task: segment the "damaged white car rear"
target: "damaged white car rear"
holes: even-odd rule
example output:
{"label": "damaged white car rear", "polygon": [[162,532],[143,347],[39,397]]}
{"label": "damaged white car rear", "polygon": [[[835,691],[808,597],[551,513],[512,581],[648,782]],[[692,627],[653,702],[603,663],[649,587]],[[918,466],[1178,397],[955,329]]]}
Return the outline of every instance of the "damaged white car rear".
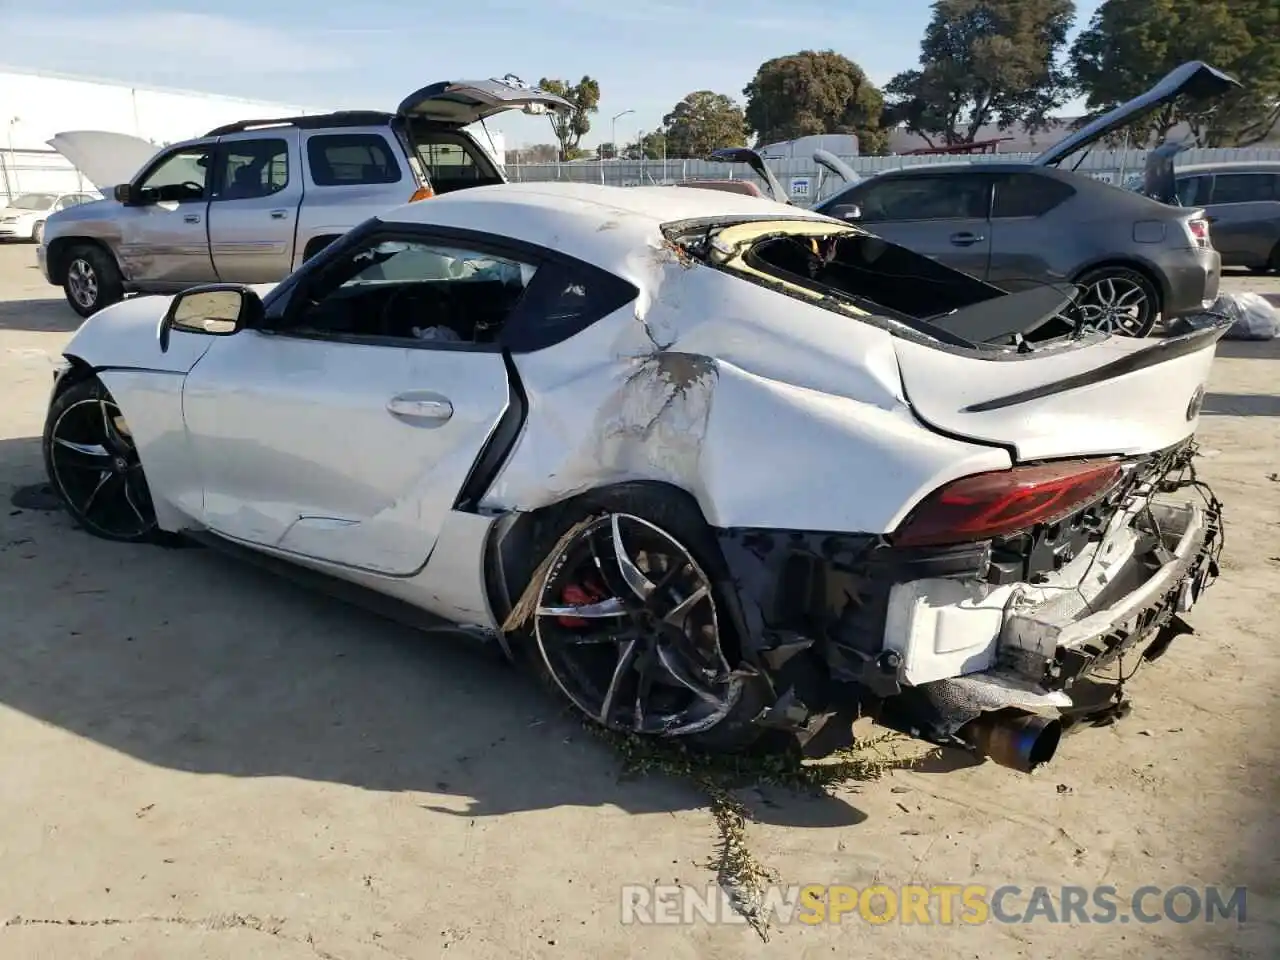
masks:
{"label": "damaged white car rear", "polygon": [[1193,474],[1193,438],[1222,320],[1162,341],[1073,332],[1060,314],[1072,291],[1047,288],[1010,295],[852,226],[779,204],[712,191],[515,183],[458,192],[365,222],[270,292],[226,284],[122,303],[91,317],[68,345],[50,405],[44,445],[50,481],[84,529],[114,540],[195,537],[319,579],[331,592],[437,618],[535,666],[585,715],[610,727],[734,751],[787,735],[815,756],[845,742],[859,714],[939,744],[964,744],[1004,765],[1027,771],[1051,758],[1066,719],[1099,706],[1082,695],[1165,651],[1218,568],[1221,504]]}

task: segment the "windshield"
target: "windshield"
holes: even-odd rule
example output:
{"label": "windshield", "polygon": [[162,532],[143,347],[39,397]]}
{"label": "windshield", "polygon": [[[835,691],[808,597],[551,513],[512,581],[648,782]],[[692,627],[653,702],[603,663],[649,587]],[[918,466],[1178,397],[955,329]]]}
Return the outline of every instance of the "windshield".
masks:
{"label": "windshield", "polygon": [[46,210],[52,206],[56,199],[56,195],[31,193],[19,195],[11,200],[8,206],[12,209],[39,211]]}

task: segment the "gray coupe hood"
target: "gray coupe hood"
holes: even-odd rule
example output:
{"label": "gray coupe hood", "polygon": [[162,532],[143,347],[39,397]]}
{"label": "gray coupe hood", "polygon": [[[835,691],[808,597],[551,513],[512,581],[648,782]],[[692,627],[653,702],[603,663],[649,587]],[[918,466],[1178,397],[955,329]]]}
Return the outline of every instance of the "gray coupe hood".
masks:
{"label": "gray coupe hood", "polygon": [[1192,61],[1177,67],[1146,92],[1124,103],[1088,124],[1036,157],[1031,163],[1042,166],[1056,165],[1065,158],[1152,112],[1182,95],[1195,99],[1213,99],[1242,86],[1238,81],[1219,70],[1200,61]]}
{"label": "gray coupe hood", "polygon": [[154,157],[162,147],[143,139],[123,134],[105,131],[71,131],[59,133],[46,142],[69,161],[75,167],[105,196],[110,196],[112,188],[117,184],[130,182],[146,163]]}

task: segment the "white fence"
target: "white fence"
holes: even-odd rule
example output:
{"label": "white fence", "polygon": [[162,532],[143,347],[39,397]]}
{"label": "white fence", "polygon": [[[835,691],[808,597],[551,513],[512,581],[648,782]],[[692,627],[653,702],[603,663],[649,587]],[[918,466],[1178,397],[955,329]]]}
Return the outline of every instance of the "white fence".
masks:
{"label": "white fence", "polygon": [[[664,161],[602,161],[508,165],[506,171],[513,181],[569,181],[627,186],[670,183],[687,179],[750,179],[763,186],[743,165],[694,160],[673,159]],[[74,192],[91,186],[68,161],[54,151],[6,150],[0,147],[0,205],[19,192]],[[811,159],[783,159],[769,161],[770,169],[797,204],[812,204],[840,189],[842,181],[816,166]],[[967,157],[927,155],[846,158],[846,162],[862,175],[913,165],[971,161],[975,163],[1028,160],[1032,154],[998,154]],[[1117,184],[1142,173],[1147,152],[1098,150],[1086,155],[1078,171]],[[1241,149],[1191,149],[1177,156],[1177,164],[1255,160],[1280,161],[1279,148],[1245,148]]]}

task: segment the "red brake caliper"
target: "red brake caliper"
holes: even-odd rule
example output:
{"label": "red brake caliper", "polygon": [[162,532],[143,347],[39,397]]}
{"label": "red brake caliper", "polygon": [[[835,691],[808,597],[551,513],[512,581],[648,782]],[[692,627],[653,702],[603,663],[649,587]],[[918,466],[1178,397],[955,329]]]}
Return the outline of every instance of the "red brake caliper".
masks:
{"label": "red brake caliper", "polygon": [[[593,584],[586,584],[569,584],[562,592],[562,602],[567,605],[582,606],[598,602],[608,597],[606,593]],[[580,628],[588,625],[588,621],[582,618],[567,616],[562,616],[556,619],[563,626],[569,628]]]}

